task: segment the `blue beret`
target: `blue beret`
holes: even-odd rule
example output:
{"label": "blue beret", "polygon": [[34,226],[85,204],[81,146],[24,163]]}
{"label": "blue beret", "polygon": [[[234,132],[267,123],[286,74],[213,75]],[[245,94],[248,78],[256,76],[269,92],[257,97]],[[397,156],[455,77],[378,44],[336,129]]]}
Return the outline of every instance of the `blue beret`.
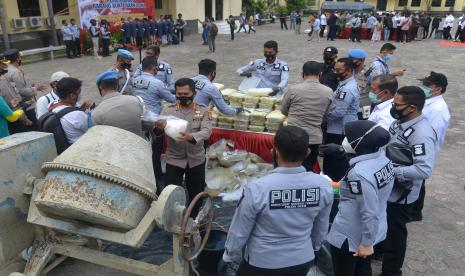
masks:
{"label": "blue beret", "polygon": [[119,76],[118,72],[114,71],[106,71],[102,73],[97,77],[96,82],[96,83],[98,87],[100,83],[105,80],[114,79],[118,79],[119,77]]}
{"label": "blue beret", "polygon": [[129,59],[134,60],[134,57],[131,52],[128,51],[123,49],[119,49],[118,52],[118,56],[120,57]]}
{"label": "blue beret", "polygon": [[366,53],[364,50],[360,49],[350,49],[348,53],[349,58],[358,59],[366,59],[367,54]]}

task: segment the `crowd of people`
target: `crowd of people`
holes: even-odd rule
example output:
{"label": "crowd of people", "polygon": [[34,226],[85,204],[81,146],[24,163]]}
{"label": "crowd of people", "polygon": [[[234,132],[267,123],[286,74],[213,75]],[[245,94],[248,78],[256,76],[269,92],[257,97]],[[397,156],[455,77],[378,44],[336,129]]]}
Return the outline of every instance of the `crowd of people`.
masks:
{"label": "crowd of people", "polygon": [[[329,242],[335,275],[371,275],[371,257],[375,254],[382,258],[382,276],[401,275],[407,244],[407,223],[422,220],[422,211],[425,194],[425,182],[432,174],[435,162],[440,152],[451,117],[443,97],[449,83],[445,74],[435,72],[423,77],[417,86],[398,87],[397,78],[403,76],[404,69],[393,70],[389,65],[397,49],[392,43],[385,43],[369,66],[364,66],[368,56],[363,49],[351,49],[341,59],[337,47],[326,47],[323,51],[323,62],[309,61],[302,65],[302,82],[288,86],[290,66],[278,57],[278,42],[271,40],[263,45],[263,56],[236,70],[237,75],[248,78],[254,73],[260,80],[258,87],[271,88],[270,97],[283,96],[281,112],[288,117],[288,125],[279,129],[275,135],[273,153],[275,168],[271,173],[252,182],[245,187],[233,218],[226,243],[226,249],[219,267],[221,276],[237,260],[241,263],[236,275],[306,275],[324,241]],[[16,49],[4,51],[0,64],[0,138],[16,133],[37,130],[53,132],[59,154],[75,142],[93,125],[107,125],[124,129],[152,142],[154,171],[159,195],[165,183],[186,186],[190,200],[205,188],[205,144],[212,132],[212,118],[209,108],[211,103],[223,114],[231,115],[244,112],[243,108],[230,108],[213,82],[217,76],[217,63],[210,59],[200,60],[196,77],[175,79],[172,65],[160,59],[160,46],[151,44],[145,49],[145,57],[134,73],[131,68],[135,57],[129,50],[118,50],[115,67],[100,74],[95,83],[103,101],[98,105],[81,100],[81,81],[60,70],[51,76],[50,87],[29,81],[21,69],[21,57]],[[180,118],[188,122],[187,130],[175,138],[163,136],[168,121],[161,119],[149,124],[141,119],[144,112]],[[335,202],[329,181],[314,172],[318,154],[323,155],[323,173],[340,185],[340,203]],[[330,39],[337,34],[330,15],[329,19],[314,18],[322,26],[311,36],[322,37],[328,24]],[[162,173],[160,159],[165,138],[167,139],[166,160],[166,174]],[[140,44],[140,36],[129,33],[126,42]],[[241,15],[239,31],[245,28],[245,16]],[[195,217],[202,203],[198,203],[191,214]],[[162,41],[169,42],[168,34],[161,32]],[[211,32],[208,17],[202,24]],[[36,101],[37,92],[49,92]],[[148,42],[155,38],[148,31]],[[348,21],[362,19],[356,15]],[[70,41],[74,39],[73,32],[69,32]],[[163,101],[171,104],[163,108]]]}

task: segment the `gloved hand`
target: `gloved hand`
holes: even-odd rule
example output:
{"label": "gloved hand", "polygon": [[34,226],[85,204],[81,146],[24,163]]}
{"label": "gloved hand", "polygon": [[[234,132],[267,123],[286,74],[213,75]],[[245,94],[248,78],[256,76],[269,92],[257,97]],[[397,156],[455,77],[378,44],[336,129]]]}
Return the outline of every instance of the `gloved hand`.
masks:
{"label": "gloved hand", "polygon": [[277,95],[280,91],[280,88],[279,87],[275,87],[271,90],[273,90],[272,92],[267,95],[269,96],[273,96]]}
{"label": "gloved hand", "polygon": [[248,78],[252,77],[252,73],[250,72],[248,73],[242,73],[241,76],[244,76]]}
{"label": "gloved hand", "polygon": [[238,114],[242,112],[244,112],[244,108],[243,107],[240,107],[236,108],[236,114]]}
{"label": "gloved hand", "polygon": [[324,144],[319,146],[319,154],[320,156],[331,155],[343,155],[345,151],[344,150],[341,145],[340,145],[332,143],[328,144]]}
{"label": "gloved hand", "polygon": [[232,262],[226,262],[221,258],[217,265],[217,275],[220,276],[226,276],[227,274],[228,265],[229,267],[231,263]]}

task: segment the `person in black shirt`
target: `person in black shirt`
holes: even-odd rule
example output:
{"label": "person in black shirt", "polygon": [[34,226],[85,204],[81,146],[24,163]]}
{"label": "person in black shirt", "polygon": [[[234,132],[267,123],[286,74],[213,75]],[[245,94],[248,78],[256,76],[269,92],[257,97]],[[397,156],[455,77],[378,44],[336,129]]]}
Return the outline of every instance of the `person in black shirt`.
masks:
{"label": "person in black shirt", "polygon": [[234,34],[236,26],[235,20],[233,16],[231,14],[228,19],[226,19],[227,24],[229,24],[230,28],[230,32],[231,40],[234,40]]}
{"label": "person in black shirt", "polygon": [[339,83],[339,82],[336,76],[333,71],[334,66],[336,62],[338,52],[337,48],[333,47],[326,47],[323,52],[324,64],[319,80],[321,84],[323,84],[329,87],[334,91],[335,91]]}
{"label": "person in black shirt", "polygon": [[442,20],[439,16],[435,16],[432,22],[432,27],[431,32],[429,36],[430,39],[434,30],[435,34],[438,30],[440,23]]}

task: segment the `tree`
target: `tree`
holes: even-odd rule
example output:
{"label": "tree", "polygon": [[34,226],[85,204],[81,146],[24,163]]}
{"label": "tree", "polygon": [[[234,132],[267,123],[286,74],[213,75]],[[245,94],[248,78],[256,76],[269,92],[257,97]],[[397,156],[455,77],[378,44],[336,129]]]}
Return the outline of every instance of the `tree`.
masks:
{"label": "tree", "polygon": [[286,4],[287,10],[289,13],[292,12],[299,12],[306,8],[306,0],[286,0]]}
{"label": "tree", "polygon": [[268,9],[268,5],[266,1],[267,0],[243,0],[242,4],[243,8],[247,14],[258,13],[262,14]]}

